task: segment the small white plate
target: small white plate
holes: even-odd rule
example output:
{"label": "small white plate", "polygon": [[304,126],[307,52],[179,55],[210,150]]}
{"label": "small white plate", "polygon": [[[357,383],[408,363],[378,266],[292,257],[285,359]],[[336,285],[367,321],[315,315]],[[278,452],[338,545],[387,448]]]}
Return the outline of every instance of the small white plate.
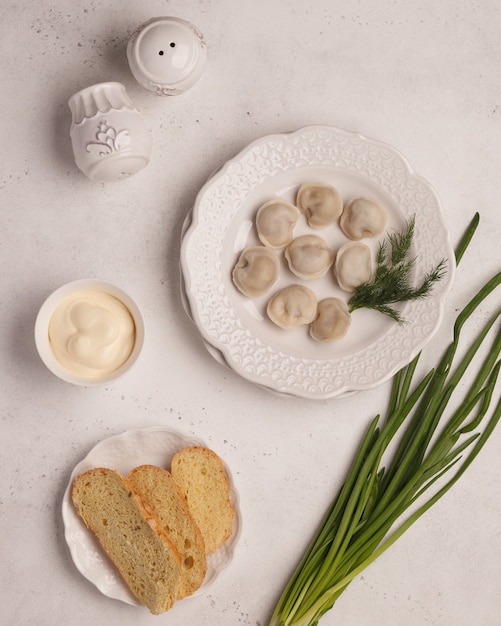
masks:
{"label": "small white plate", "polygon": [[[386,381],[417,354],[433,336],[442,320],[445,301],[455,274],[454,255],[440,202],[430,184],[414,173],[402,155],[392,147],[357,134],[325,126],[310,126],[291,133],[267,136],[254,142],[222,167],[200,190],[183,236],[181,255],[181,266],[187,308],[211,353],[244,378],[280,394],[320,399],[339,397],[347,393],[372,388]],[[413,277],[417,282],[443,259],[447,259],[446,274],[427,299],[404,303],[400,309],[407,322],[404,326],[374,311],[360,310],[354,312],[349,333],[340,341],[324,344],[312,341],[305,326],[291,331],[279,329],[267,319],[265,308],[271,293],[293,281],[284,270],[270,293],[257,299],[246,298],[232,285],[231,272],[243,247],[258,243],[254,226],[255,213],[261,204],[275,197],[282,197],[294,202],[299,185],[309,182],[319,182],[335,186],[345,201],[359,195],[372,197],[384,205],[388,213],[387,230],[402,229],[409,218],[416,218],[412,255],[417,257]],[[329,295],[347,298],[330,276],[305,283],[321,298]],[[313,231],[320,235],[335,249],[347,240],[337,225]],[[295,230],[295,236],[312,231],[302,216]],[[375,250],[378,240],[363,240]]]}
{"label": "small white plate", "polygon": [[[130,430],[99,442],[73,470],[63,498],[62,513],[65,530],[65,538],[77,569],[106,596],[130,604],[139,606],[138,600],[134,597],[91,531],[87,529],[75,510],[70,497],[72,483],[75,477],[94,467],[104,467],[116,470],[125,475],[136,466],[143,464],[153,464],[169,469],[172,457],[180,449],[196,445],[207,447],[201,440],[185,435],[164,427],[152,427],[143,429]],[[230,498],[235,511],[232,536],[215,552],[207,555],[207,574],[201,587],[190,598],[203,592],[213,583],[221,572],[231,563],[238,540],[241,526],[238,494],[227,466],[225,465],[230,487]]]}

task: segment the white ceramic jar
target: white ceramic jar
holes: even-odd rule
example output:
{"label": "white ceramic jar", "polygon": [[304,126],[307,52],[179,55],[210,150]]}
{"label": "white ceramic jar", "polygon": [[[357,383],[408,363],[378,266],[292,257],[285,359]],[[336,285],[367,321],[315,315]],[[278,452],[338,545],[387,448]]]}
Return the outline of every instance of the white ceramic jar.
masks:
{"label": "white ceramic jar", "polygon": [[151,136],[145,120],[129,98],[123,85],[116,82],[107,82],[90,86],[73,95],[68,102],[72,117],[70,133],[75,161],[80,170],[92,180],[102,182],[112,182],[129,177],[144,168],[149,162],[151,154]]}
{"label": "white ceramic jar", "polygon": [[127,50],[127,55],[131,72],[142,87],[158,95],[178,95],[193,87],[204,71],[207,59],[207,46],[202,33],[191,23],[180,18],[172,17],[158,17],[149,20],[139,26],[129,39]]}

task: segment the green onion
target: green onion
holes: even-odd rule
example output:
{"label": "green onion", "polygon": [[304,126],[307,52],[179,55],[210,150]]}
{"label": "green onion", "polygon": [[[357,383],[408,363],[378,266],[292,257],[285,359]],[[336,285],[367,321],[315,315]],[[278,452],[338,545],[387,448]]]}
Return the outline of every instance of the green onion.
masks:
{"label": "green onion", "polygon": [[[500,309],[485,323],[462,356],[458,356],[463,327],[485,299],[501,285],[501,271],[485,284],[459,314],[454,325],[452,340],[435,369],[428,371],[416,385],[413,380],[420,355],[394,376],[388,409],[384,420],[378,415],[372,420],[361,442],[345,481],[324,517],[318,530],[283,592],[271,618],[270,626],[314,626],[333,605],[349,583],[385,551],[455,484],[479,453],[501,418],[501,399],[496,387],[501,367],[501,346]],[[460,261],[478,225],[479,217],[476,213],[456,250],[456,263]],[[476,366],[472,381],[466,386],[465,377]],[[478,352],[489,343],[485,357]],[[393,452],[387,451],[391,443]]]}

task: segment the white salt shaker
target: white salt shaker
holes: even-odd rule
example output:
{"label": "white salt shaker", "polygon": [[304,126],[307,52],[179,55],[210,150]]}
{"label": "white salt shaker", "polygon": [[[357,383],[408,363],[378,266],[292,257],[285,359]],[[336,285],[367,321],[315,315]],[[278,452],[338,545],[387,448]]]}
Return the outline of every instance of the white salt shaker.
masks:
{"label": "white salt shaker", "polygon": [[80,170],[92,180],[102,182],[111,182],[126,178],[138,172],[148,164],[151,154],[151,136],[145,120],[129,98],[123,85],[116,82],[107,82],[90,86],[74,94],[68,101],[72,116],[70,133],[75,161]]}
{"label": "white salt shaker", "polygon": [[176,17],[158,17],[149,20],[139,26],[129,39],[127,50],[127,56],[131,72],[140,85],[149,91],[164,96],[178,95],[193,87],[204,71],[207,59],[207,46],[202,33],[194,25],[187,21]]}

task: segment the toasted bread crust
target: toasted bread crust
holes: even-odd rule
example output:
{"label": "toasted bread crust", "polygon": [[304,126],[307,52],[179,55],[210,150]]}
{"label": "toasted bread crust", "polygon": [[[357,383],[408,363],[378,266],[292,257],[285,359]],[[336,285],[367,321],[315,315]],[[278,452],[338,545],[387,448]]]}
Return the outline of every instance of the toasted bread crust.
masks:
{"label": "toasted bread crust", "polygon": [[233,520],[235,512],[230,499],[228,478],[222,461],[214,451],[200,446],[194,446],[180,450],[174,456],[171,463],[171,473],[185,497],[192,515],[201,531],[207,553],[214,552],[231,536],[233,529]]}
{"label": "toasted bread crust", "polygon": [[194,593],[201,585],[206,575],[207,567],[203,537],[191,514],[186,501],[178,485],[170,473],[165,469],[152,465],[143,465],[133,469],[128,476],[135,490],[148,505],[178,549],[182,559],[181,579],[177,599],[181,599]]}
{"label": "toasted bread crust", "polygon": [[176,600],[181,576],[181,557],[177,549],[165,532],[157,519],[139,495],[135,493],[132,483],[128,479],[117,472],[106,468],[94,468],[77,477],[73,483],[71,497],[78,513],[88,528],[93,531],[103,548],[115,565],[134,595],[155,615],[169,610]]}

